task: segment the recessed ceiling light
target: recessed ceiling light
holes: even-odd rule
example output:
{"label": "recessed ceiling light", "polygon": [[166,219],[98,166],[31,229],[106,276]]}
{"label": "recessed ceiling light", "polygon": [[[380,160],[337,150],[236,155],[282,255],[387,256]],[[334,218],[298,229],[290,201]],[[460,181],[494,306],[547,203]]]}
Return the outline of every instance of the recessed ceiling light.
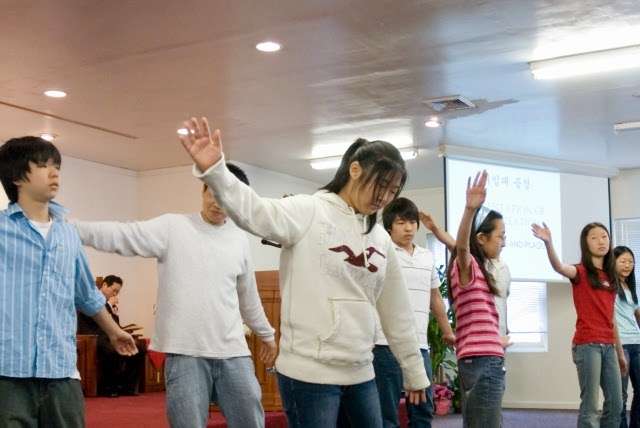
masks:
{"label": "recessed ceiling light", "polygon": [[185,136],[189,134],[189,131],[185,128],[181,128],[177,130],[177,133],[180,135]]}
{"label": "recessed ceiling light", "polygon": [[63,98],[67,96],[67,93],[63,91],[59,90],[48,90],[44,92],[44,95],[54,98]]}
{"label": "recessed ceiling light", "polygon": [[439,120],[437,116],[432,116],[426,121],[425,122],[425,126],[431,128],[436,128],[441,126],[441,122]]}
{"label": "recessed ceiling light", "polygon": [[55,134],[47,133],[41,133],[39,137],[47,141],[52,142],[56,139],[56,135]]}
{"label": "recessed ceiling light", "polygon": [[266,41],[259,43],[256,45],[256,49],[262,52],[265,52],[270,53],[279,51],[281,49],[281,45],[279,43],[272,41]]}

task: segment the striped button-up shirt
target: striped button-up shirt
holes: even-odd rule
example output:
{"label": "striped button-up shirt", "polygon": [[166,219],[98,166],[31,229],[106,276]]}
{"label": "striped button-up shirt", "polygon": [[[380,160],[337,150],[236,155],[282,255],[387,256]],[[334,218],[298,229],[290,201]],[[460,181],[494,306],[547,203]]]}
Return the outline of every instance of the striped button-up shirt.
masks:
{"label": "striped button-up shirt", "polygon": [[73,376],[76,368],[76,309],[92,317],[105,306],[105,298],[97,289],[83,249],[75,227],[63,220],[67,210],[52,201],[49,205],[50,215],[53,221],[46,239],[42,236],[28,219],[19,204],[14,203],[0,213],[0,376],[27,378],[65,378]]}

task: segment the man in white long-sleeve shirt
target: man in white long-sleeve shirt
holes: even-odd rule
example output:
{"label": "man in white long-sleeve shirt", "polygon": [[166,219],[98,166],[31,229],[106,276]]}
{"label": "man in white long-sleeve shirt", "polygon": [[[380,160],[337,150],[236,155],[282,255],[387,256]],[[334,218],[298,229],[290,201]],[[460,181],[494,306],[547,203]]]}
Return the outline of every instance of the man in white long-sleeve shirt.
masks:
{"label": "man in white long-sleeve shirt", "polygon": [[[202,192],[202,212],[193,214],[168,214],[145,221],[130,223],[108,222],[76,222],[82,243],[101,251],[112,252],[127,256],[157,258],[159,282],[155,331],[150,348],[167,354],[165,370],[168,418],[172,427],[206,427],[209,403],[214,396],[231,427],[264,427],[264,413],[261,403],[261,393],[243,330],[243,320],[262,341],[260,356],[268,365],[275,359],[276,348],[273,329],[266,318],[258,293],[251,261],[248,237],[226,215],[217,202],[211,190],[205,185]],[[227,168],[248,185],[248,180],[242,169],[227,163]]]}

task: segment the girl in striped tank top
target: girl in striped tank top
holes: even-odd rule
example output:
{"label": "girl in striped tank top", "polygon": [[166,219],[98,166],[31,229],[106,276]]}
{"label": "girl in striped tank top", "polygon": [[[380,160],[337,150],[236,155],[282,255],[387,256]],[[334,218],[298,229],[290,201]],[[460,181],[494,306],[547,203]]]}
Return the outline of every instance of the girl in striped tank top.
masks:
{"label": "girl in striped tank top", "polygon": [[498,428],[501,424],[501,404],[505,386],[504,349],[499,330],[499,317],[494,298],[498,293],[493,276],[486,269],[486,260],[498,258],[505,242],[505,227],[501,214],[492,210],[479,210],[486,199],[487,171],[477,174],[473,182],[467,185],[465,210],[459,227],[456,242],[448,272],[451,302],[456,316],[456,350],[462,394],[462,407],[464,427]]}

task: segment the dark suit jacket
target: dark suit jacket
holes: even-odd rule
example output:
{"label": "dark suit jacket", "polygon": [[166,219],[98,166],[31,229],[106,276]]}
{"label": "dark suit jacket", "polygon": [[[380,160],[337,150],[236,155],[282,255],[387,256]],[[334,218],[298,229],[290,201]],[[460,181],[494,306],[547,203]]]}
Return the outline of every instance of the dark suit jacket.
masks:
{"label": "dark suit jacket", "polygon": [[[98,347],[109,351],[113,350],[108,337],[104,332],[92,318],[82,313],[78,313],[78,323],[77,334],[83,334],[98,335]],[[119,325],[119,316],[113,312],[111,306],[107,303],[105,303],[105,307],[116,323]]]}

